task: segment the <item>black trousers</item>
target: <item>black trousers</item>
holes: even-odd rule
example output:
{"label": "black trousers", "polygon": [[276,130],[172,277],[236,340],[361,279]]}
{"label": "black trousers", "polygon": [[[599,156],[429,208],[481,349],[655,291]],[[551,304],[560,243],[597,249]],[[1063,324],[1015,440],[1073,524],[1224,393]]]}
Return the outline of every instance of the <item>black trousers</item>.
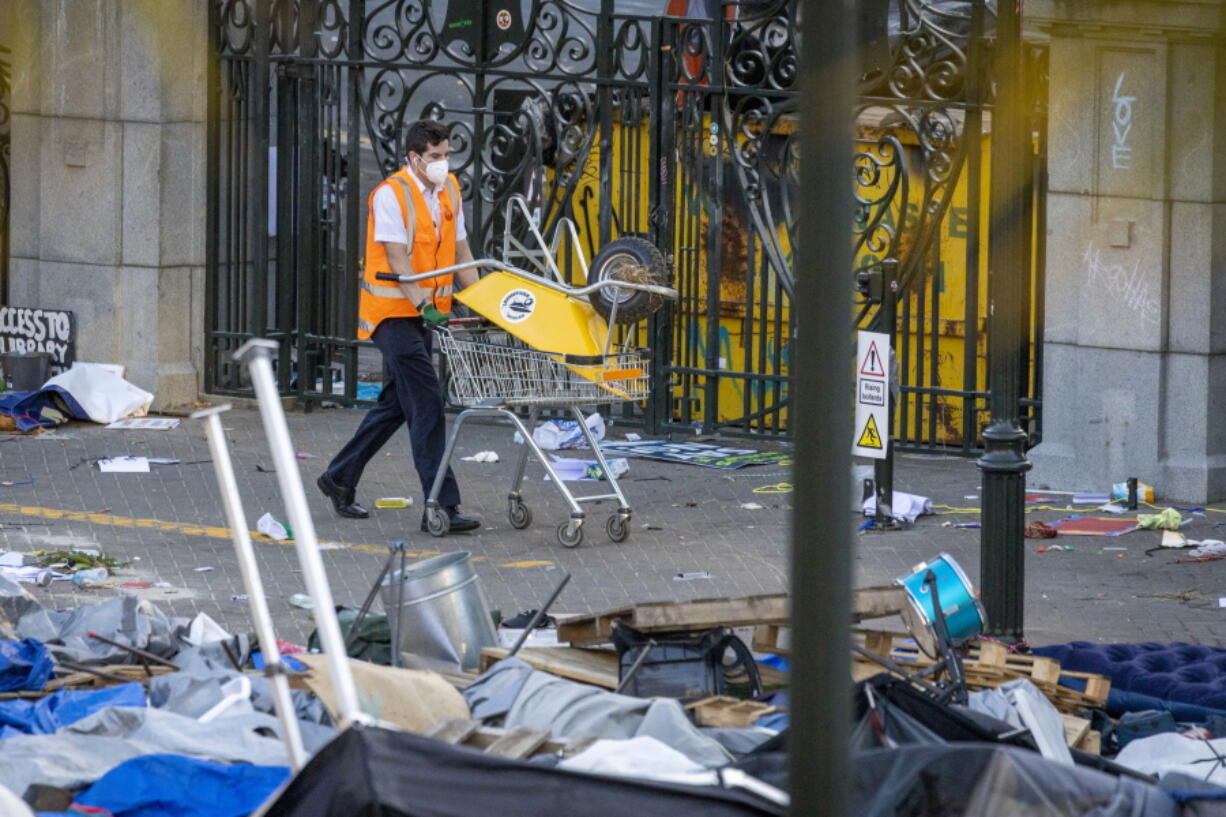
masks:
{"label": "black trousers", "polygon": [[[404,423],[408,425],[412,453],[424,494],[428,496],[441,463],[445,447],[446,429],[442,391],[431,357],[433,334],[421,318],[391,318],[381,321],[371,337],[383,355],[384,383],[375,407],[368,411],[354,435],[330,463],[326,472],[333,481],[342,486],[356,488],[366,465]],[[460,494],[453,472],[448,468],[438,501],[445,508],[460,505]]]}

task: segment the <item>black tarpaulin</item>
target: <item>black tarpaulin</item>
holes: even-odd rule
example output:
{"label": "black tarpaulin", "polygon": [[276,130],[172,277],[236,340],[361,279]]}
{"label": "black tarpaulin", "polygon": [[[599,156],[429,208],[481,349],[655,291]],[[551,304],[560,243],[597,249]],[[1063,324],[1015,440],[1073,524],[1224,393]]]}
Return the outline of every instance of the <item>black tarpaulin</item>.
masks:
{"label": "black tarpaulin", "polygon": [[372,727],[353,727],[342,733],[317,754],[264,813],[266,817],[534,817],[676,817],[700,813],[704,817],[783,817],[786,810],[741,791],[679,786],[582,774],[539,764],[505,759],[414,735]]}

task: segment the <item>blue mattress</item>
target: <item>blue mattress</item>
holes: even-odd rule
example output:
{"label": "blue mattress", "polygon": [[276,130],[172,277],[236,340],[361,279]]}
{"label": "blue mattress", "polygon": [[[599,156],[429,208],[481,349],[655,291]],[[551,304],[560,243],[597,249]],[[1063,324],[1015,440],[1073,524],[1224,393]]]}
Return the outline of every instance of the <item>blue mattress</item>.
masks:
{"label": "blue mattress", "polygon": [[1205,715],[1226,713],[1226,649],[1181,643],[1098,644],[1078,641],[1066,644],[1035,648],[1034,654],[1056,659],[1065,670],[1106,675],[1112,680],[1112,697],[1108,709],[1156,708],[1155,703],[1164,702],[1189,705],[1177,708],[1190,712],[1196,709]]}

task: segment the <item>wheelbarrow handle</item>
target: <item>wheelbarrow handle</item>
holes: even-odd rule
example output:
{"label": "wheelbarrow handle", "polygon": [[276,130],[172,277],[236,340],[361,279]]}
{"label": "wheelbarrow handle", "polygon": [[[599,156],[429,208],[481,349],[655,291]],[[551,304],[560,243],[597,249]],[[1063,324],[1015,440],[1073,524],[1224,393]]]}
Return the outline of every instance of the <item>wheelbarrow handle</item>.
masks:
{"label": "wheelbarrow handle", "polygon": [[647,292],[675,301],[679,296],[675,289],[658,285],[618,281],[606,279],[580,287],[570,287],[553,281],[523,269],[486,257],[424,273],[405,275],[387,272],[376,273],[376,279],[401,283],[413,283],[476,268],[488,268],[506,271],[518,277],[522,277],[563,294],[575,297],[583,297],[606,288],[616,288]]}

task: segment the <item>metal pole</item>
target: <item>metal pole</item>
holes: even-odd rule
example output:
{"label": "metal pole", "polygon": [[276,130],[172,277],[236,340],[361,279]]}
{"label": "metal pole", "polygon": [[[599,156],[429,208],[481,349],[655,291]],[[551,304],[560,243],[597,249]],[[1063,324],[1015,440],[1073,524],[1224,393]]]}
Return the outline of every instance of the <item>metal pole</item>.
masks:
{"label": "metal pole", "polygon": [[235,353],[235,358],[246,362],[255,392],[289,523],[293,530],[295,546],[307,589],[314,603],[313,614],[327,661],[343,729],[354,722],[368,720],[360,708],[330,589],[324,569],[297,462],[269,357],[279,348],[277,342],[252,338]]}
{"label": "metal pole", "polygon": [[[894,476],[893,421],[895,404],[899,401],[894,393],[887,397],[889,410],[886,415],[886,426],[882,431],[882,438],[886,451],[886,458],[874,461],[874,478],[876,502],[875,523],[878,528],[888,530],[900,527],[895,519],[892,508]],[[876,331],[886,333],[889,339],[889,347],[886,352],[887,391],[893,392],[897,383],[895,376],[895,356],[894,352],[896,328],[897,276],[898,261],[891,258],[883,261],[881,265],[882,285],[882,298],[876,322]]]}
{"label": "metal pole", "polygon": [[981,587],[990,636],[1014,642],[1023,639],[1025,473],[1031,466],[1025,455],[1026,436],[1020,425],[1020,396],[1025,300],[1029,298],[1028,273],[1024,263],[1029,232],[1025,217],[1026,155],[1031,149],[1030,133],[1023,109],[1023,58],[1019,0],[1004,0],[998,4],[996,27],[996,66],[997,100],[992,116],[989,270],[988,356],[990,425],[984,430],[985,454],[977,461],[982,473]]}
{"label": "metal pole", "polygon": [[204,419],[213,464],[240,568],[240,572],[248,598],[252,618],[265,660],[266,672],[272,682],[275,709],[281,723],[290,764],[295,771],[303,767],[307,759],[284,667],[282,663],[268,606],[229,452],[219,414],[231,409],[228,403],[191,414],[193,419]]}
{"label": "metal pole", "polygon": [[841,511],[849,506],[848,488],[853,430],[848,362],[853,358],[851,309],[829,309],[829,304],[847,304],[853,269],[849,223],[853,208],[852,185],[853,94],[856,58],[853,48],[855,10],[851,0],[811,0],[803,4],[800,75],[800,223],[799,270],[794,306],[798,327],[793,360],[796,449],[806,454],[796,458],[791,571],[793,629],[790,769],[791,813],[797,817],[845,817],[850,814],[850,759],[851,681],[847,645],[850,604],[852,521]]}

